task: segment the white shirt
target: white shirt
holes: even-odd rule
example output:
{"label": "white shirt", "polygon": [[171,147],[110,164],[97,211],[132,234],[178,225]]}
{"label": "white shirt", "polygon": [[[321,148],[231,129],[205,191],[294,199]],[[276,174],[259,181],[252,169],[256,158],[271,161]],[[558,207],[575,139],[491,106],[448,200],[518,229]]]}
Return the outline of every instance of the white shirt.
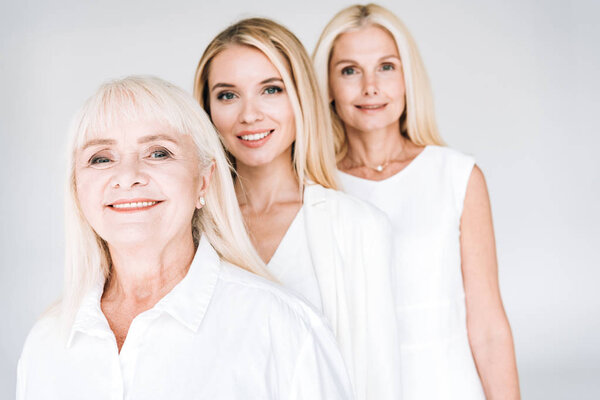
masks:
{"label": "white shirt", "polygon": [[90,399],[145,399],[352,399],[350,386],[341,356],[331,333],[322,319],[305,303],[278,286],[239,268],[221,261],[209,243],[203,238],[188,272],[184,279],[151,309],[137,316],[132,322],[125,342],[119,354],[114,336],[100,307],[103,283],[99,283],[83,300],[67,341],[60,333],[57,315],[48,314],[38,321],[28,336],[18,365],[17,399]]}
{"label": "white shirt", "polygon": [[333,189],[328,189],[316,184],[306,185],[304,192],[304,205],[305,227],[311,259],[320,290],[323,312],[334,332],[354,386],[356,398],[362,400],[396,400],[400,398],[399,387],[400,374],[398,329],[392,290],[392,228],[388,218],[378,209],[354,197]]}
{"label": "white shirt", "polygon": [[467,333],[465,298],[462,279],[460,245],[460,222],[467,185],[474,163],[474,159],[446,147],[428,146],[411,163],[398,173],[382,181],[370,181],[340,172],[341,183],[347,192],[371,203],[386,213],[392,222],[395,253],[395,296],[401,342],[402,388],[403,400],[427,399],[483,399],[484,395],[469,345]]}
{"label": "white shirt", "polygon": [[322,304],[319,285],[316,277],[308,243],[305,224],[304,205],[298,212],[281,241],[271,259],[267,265],[268,270],[275,279],[287,288],[290,289],[304,297],[309,303],[322,312]]}

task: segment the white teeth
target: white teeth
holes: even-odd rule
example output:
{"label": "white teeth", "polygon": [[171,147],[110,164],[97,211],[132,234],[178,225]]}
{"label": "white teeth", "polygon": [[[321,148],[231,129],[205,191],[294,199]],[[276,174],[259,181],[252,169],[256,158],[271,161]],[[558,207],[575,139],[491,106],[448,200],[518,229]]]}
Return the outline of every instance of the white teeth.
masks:
{"label": "white teeth", "polygon": [[128,208],[141,208],[151,206],[157,204],[157,202],[156,201],[153,201],[149,202],[135,202],[116,204],[112,205],[113,208],[125,209]]}
{"label": "white teeth", "polygon": [[269,130],[261,133],[257,133],[248,135],[243,135],[239,137],[243,140],[250,141],[256,141],[264,138],[269,135],[272,131]]}

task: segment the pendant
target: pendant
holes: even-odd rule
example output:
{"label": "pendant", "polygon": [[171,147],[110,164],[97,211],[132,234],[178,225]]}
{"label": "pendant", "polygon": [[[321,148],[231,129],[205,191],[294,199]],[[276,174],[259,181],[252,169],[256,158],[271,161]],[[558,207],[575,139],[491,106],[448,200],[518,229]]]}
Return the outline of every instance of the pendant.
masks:
{"label": "pendant", "polygon": [[375,171],[381,172],[383,171],[383,167],[382,165],[378,165],[375,169],[377,170]]}

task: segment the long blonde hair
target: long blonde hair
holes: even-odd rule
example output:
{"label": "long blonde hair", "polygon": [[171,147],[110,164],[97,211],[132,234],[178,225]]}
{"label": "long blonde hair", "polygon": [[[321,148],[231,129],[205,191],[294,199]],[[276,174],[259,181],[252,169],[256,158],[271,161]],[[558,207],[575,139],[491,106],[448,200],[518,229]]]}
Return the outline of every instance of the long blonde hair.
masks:
{"label": "long blonde hair", "polygon": [[210,43],[202,55],[196,71],[194,87],[194,97],[210,115],[208,79],[211,62],[217,55],[233,44],[253,47],[265,54],[281,75],[291,102],[295,117],[296,137],[294,145],[293,162],[298,179],[301,185],[309,180],[329,188],[337,188],[336,177],[336,168],[333,137],[330,133],[331,125],[325,103],[320,97],[316,79],[309,56],[299,40],[286,28],[271,20],[262,18],[250,18],[235,23],[217,35]]}
{"label": "long blonde hair", "polygon": [[[400,19],[387,9],[376,4],[353,5],[337,13],[324,29],[313,53],[313,60],[321,94],[324,101],[329,102],[329,65],[336,39],[343,33],[372,25],[378,26],[390,33],[395,40],[403,67],[406,92],[406,103],[405,110],[400,119],[400,130],[402,134],[417,145],[444,145],[443,141],[439,134],[435,118],[432,92],[429,80],[422,60],[415,42],[410,33]],[[335,139],[335,148],[338,161],[344,158],[348,150],[348,144],[343,123],[335,111],[333,104],[329,107]]]}
{"label": "long blonde hair", "polygon": [[204,171],[214,163],[215,168],[211,182],[205,196],[207,204],[201,209],[196,209],[193,218],[190,222],[194,241],[197,246],[200,236],[204,235],[222,259],[259,275],[269,277],[264,264],[255,250],[246,232],[233,187],[231,168],[224,153],[218,136],[208,117],[191,95],[179,88],[158,78],[133,76],[118,80],[111,81],[102,85],[94,95],[87,100],[72,121],[69,151],[69,170],[66,188],[65,205],[66,248],[65,285],[61,306],[67,329],[72,321],[85,293],[102,279],[107,279],[112,269],[110,256],[106,242],[95,233],[83,214],[78,201],[76,182],[75,157],[88,136],[107,129],[125,121],[150,120],[164,123],[179,134],[191,135],[196,147],[200,170]]}

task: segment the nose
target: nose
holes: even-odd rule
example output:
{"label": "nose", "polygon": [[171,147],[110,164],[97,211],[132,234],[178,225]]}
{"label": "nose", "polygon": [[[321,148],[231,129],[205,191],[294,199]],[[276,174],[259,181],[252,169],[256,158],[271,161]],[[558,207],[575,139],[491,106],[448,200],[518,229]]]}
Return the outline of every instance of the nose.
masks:
{"label": "nose", "polygon": [[240,115],[240,122],[243,123],[250,124],[263,119],[263,113],[260,107],[257,103],[257,100],[250,98],[251,99],[246,99],[243,103],[242,109]]}
{"label": "nose", "polygon": [[143,172],[141,163],[143,162],[136,155],[132,155],[127,157],[123,157],[119,162],[117,166],[113,169],[114,173],[111,180],[111,185],[113,188],[128,189],[138,186],[145,186],[148,182],[148,176]]}
{"label": "nose", "polygon": [[368,96],[378,95],[378,87],[376,79],[375,74],[371,73],[365,73],[363,76],[363,95]]}

